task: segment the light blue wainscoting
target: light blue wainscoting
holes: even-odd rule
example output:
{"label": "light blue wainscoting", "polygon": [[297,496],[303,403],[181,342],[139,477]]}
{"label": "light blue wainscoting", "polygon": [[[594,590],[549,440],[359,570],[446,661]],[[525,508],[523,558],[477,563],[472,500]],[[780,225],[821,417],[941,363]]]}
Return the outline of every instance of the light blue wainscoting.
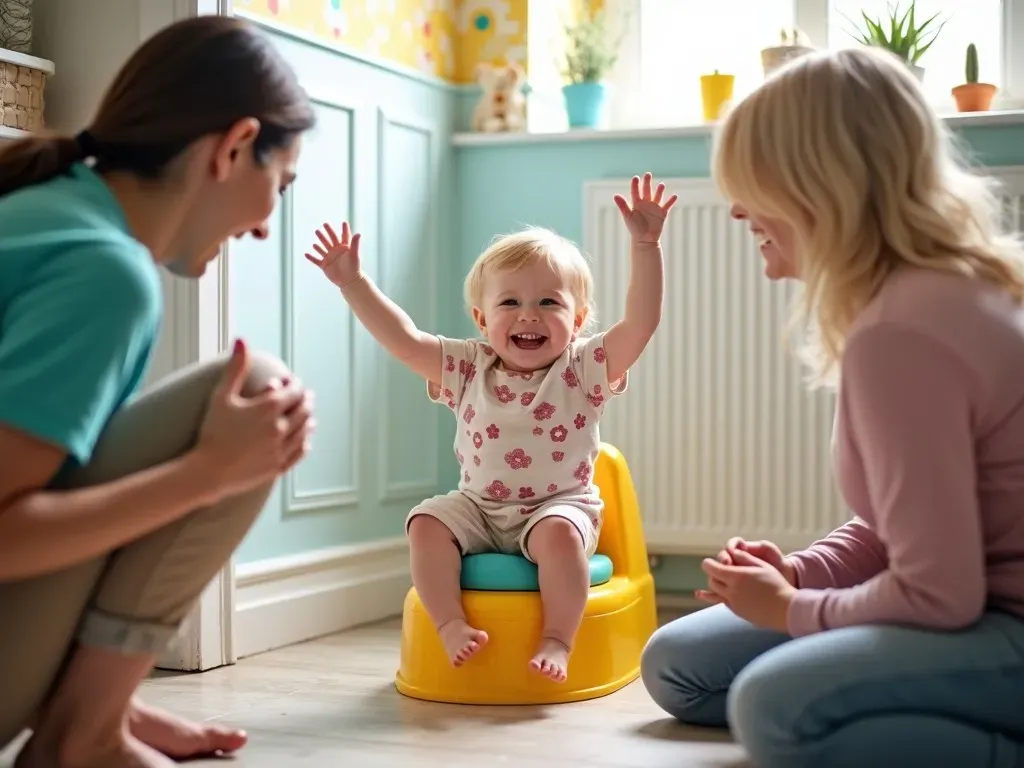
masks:
{"label": "light blue wainscoting", "polygon": [[[528,224],[550,227],[578,242],[582,239],[583,215],[582,185],[590,179],[626,178],[649,171],[660,177],[707,177],[710,161],[710,135],[665,138],[594,139],[583,141],[527,141],[458,146],[455,151],[456,184],[459,191],[458,231],[459,269],[465,271],[494,234],[509,231]],[[972,126],[956,132],[976,162],[991,166],[1024,165],[1024,125]],[[705,584],[697,557],[662,557],[654,574],[659,591],[688,592]],[[457,483],[457,470],[452,470],[445,480],[449,488]]]}
{"label": "light blue wainscoting", "polygon": [[423,382],[387,356],[356,320],[339,293],[302,254],[311,249],[318,226],[349,220],[362,235],[362,269],[424,328],[448,333],[452,323],[450,277],[458,269],[454,239],[455,205],[452,192],[450,137],[455,106],[455,90],[444,84],[375,64],[281,31],[270,31],[315,101],[319,124],[304,140],[296,183],[284,196],[272,218],[270,239],[234,241],[231,246],[229,315],[232,335],[244,337],[252,346],[281,356],[316,394],[318,427],[312,454],[278,484],[261,517],[239,551],[239,563],[324,547],[401,535],[405,514],[418,501],[437,492],[451,471],[450,438],[443,437],[449,412],[428,401]]}

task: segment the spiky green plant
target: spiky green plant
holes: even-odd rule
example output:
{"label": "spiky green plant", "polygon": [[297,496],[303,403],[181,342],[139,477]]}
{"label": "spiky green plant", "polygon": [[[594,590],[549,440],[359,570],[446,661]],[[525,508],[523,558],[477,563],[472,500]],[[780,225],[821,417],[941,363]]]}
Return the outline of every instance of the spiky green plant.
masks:
{"label": "spiky green plant", "polygon": [[971,84],[977,84],[979,81],[979,68],[976,44],[970,43],[967,48],[965,69],[966,83]]}
{"label": "spiky green plant", "polygon": [[587,2],[580,19],[573,23],[565,25],[566,46],[562,71],[567,81],[574,84],[602,81],[614,66],[618,58],[622,36],[613,36],[610,31],[607,15],[603,9],[594,11]]}
{"label": "spiky green plant", "polygon": [[887,50],[907,63],[916,65],[931,46],[948,20],[943,21],[936,26],[931,26],[939,16],[938,12],[918,25],[915,18],[916,0],[911,0],[909,8],[900,15],[899,2],[894,6],[890,4],[887,17],[872,18],[862,11],[864,27],[851,33],[852,37],[864,45],[880,47]]}

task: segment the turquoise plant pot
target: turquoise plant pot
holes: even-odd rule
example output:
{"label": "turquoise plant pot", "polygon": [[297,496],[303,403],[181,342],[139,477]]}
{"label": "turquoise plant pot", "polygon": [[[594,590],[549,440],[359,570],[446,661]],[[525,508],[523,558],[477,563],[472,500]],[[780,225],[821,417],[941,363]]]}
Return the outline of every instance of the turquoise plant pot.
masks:
{"label": "turquoise plant pot", "polygon": [[609,88],[605,83],[597,82],[584,82],[563,86],[563,91],[570,128],[596,128],[603,124],[607,107]]}

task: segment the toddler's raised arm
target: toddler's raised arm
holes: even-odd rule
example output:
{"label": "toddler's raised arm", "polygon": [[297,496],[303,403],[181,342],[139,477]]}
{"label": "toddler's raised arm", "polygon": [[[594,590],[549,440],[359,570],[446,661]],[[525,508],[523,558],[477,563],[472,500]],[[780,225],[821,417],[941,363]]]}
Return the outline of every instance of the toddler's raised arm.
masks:
{"label": "toddler's raised arm", "polygon": [[338,287],[357,318],[378,342],[394,357],[428,381],[440,382],[442,370],[441,343],[437,336],[419,330],[405,311],[380,291],[370,278],[361,272],[359,254],[360,234],[351,235],[348,223],[343,221],[341,238],[328,223],[316,233],[320,243],[313,246],[319,257],[306,253],[307,260],[319,267],[325,276]]}

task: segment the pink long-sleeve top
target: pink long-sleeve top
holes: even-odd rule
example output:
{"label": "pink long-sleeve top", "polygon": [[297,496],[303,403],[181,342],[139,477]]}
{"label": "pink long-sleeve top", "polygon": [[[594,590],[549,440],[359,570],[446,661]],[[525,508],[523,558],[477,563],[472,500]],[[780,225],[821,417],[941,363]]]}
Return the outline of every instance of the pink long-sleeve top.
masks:
{"label": "pink long-sleeve top", "polygon": [[806,550],[791,555],[799,587],[788,612],[789,630],[794,637],[855,624],[898,624],[937,629],[959,629],[977,620],[986,608],[999,608],[1024,616],[1024,312],[1007,294],[980,280],[908,267],[892,275],[852,328],[843,357],[833,438],[833,464],[839,490],[856,518]]}

